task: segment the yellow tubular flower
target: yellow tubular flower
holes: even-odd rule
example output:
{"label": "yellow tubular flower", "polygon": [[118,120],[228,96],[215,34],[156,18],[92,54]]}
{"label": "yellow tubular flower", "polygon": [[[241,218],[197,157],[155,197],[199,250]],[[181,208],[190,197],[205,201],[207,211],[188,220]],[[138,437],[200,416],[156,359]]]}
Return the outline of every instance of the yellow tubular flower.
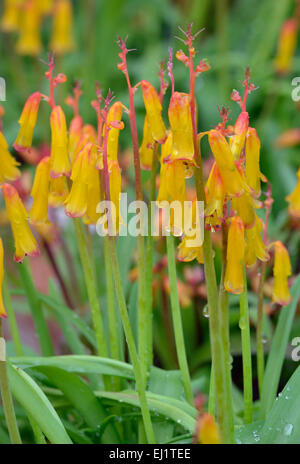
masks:
{"label": "yellow tubular flower", "polygon": [[168,112],[170,125],[173,133],[173,146],[171,155],[172,159],[181,159],[193,162],[194,154],[193,133],[190,106],[190,96],[184,93],[174,92],[171,98]]}
{"label": "yellow tubular flower", "polygon": [[18,42],[16,46],[17,52],[22,55],[31,55],[36,56],[40,54],[42,49],[42,45],[40,32],[41,20],[41,14],[39,6],[37,1],[33,0],[29,0],[25,2],[22,13],[22,19],[20,22],[20,34]]}
{"label": "yellow tubular flower", "polygon": [[[108,160],[118,161],[118,155],[119,137],[120,129],[118,128],[111,127],[108,134],[107,149],[107,154]],[[107,125],[115,121],[120,122],[122,117],[123,107],[121,102],[117,101],[111,107],[108,113],[107,120]]]}
{"label": "yellow tubular flower", "polygon": [[255,224],[256,216],[254,208],[254,202],[252,198],[249,193],[245,193],[239,197],[234,197],[232,200],[232,208],[237,216],[241,218],[246,229],[252,228]]}
{"label": "yellow tubular flower", "polygon": [[47,15],[50,14],[53,8],[54,4],[54,0],[42,0],[44,1],[39,1],[39,6],[40,10],[43,15]]}
{"label": "yellow tubular flower", "polygon": [[245,230],[246,243],[245,260],[247,266],[251,266],[255,264],[257,259],[264,262],[269,260],[269,255],[267,251],[261,235],[263,227],[262,222],[256,214],[255,216],[255,223],[253,227]]}
{"label": "yellow tubular flower", "polygon": [[3,301],[2,290],[4,275],[4,252],[2,239],[0,237],[0,318],[6,318],[7,316],[4,305]]}
{"label": "yellow tubular flower", "polygon": [[220,132],[215,130],[211,130],[208,135],[209,141],[210,146],[214,156],[215,160],[220,172],[224,184],[226,195],[233,196],[239,196],[244,193],[247,187],[242,176],[238,170],[235,164],[233,155],[231,151],[230,147],[225,138]]}
{"label": "yellow tubular flower", "polygon": [[3,134],[0,131],[0,183],[6,180],[13,181],[17,179],[21,174],[17,166],[21,165],[15,159],[8,151],[8,145]]}
{"label": "yellow tubular flower", "polygon": [[227,256],[227,260],[225,276],[225,290],[231,293],[238,294],[244,292],[244,274],[245,254],[245,250],[244,227],[241,218],[236,216],[231,218],[228,234]]}
{"label": "yellow tubular flower", "polygon": [[201,444],[220,444],[221,440],[219,428],[213,416],[209,413],[205,413],[199,420],[198,437],[198,442]]}
{"label": "yellow tubular flower", "polygon": [[49,191],[50,169],[50,157],[44,157],[40,162],[37,167],[31,195],[33,199],[33,203],[32,208],[30,212],[30,222],[33,224],[38,224],[48,222],[48,203]]}
{"label": "yellow tubular flower", "polygon": [[151,170],[153,159],[153,152],[155,140],[153,139],[152,132],[152,131],[146,115],[144,123],[143,136],[143,138],[139,153],[140,153],[140,156],[141,168],[147,170]]}
{"label": "yellow tubular flower", "polygon": [[4,5],[4,9],[2,18],[1,23],[1,29],[5,32],[10,32],[17,31],[19,27],[19,18],[20,10],[19,6],[20,2],[19,0],[5,0]]}
{"label": "yellow tubular flower", "polygon": [[216,213],[218,218],[223,218],[223,209],[225,197],[225,193],[224,184],[220,172],[215,161],[211,170],[206,186],[206,206],[205,213],[208,217]]}
{"label": "yellow tubular flower", "polygon": [[56,106],[52,111],[50,119],[51,131],[51,170],[50,174],[52,178],[60,177],[64,175],[69,176],[70,174],[70,163],[68,153],[68,142],[66,122],[65,116],[63,111],[60,106]]}
{"label": "yellow tubular flower", "polygon": [[250,187],[256,197],[260,197],[261,189],[260,182],[261,180],[265,182],[267,180],[260,170],[260,148],[261,144],[255,129],[250,127],[247,134],[246,149],[245,173],[248,186]]}
{"label": "yellow tubular flower", "polygon": [[15,262],[22,262],[25,256],[25,255],[34,256],[39,256],[39,249],[36,241],[31,231],[27,221],[28,215],[16,189],[11,185],[6,183],[1,186],[3,191],[6,207],[7,215],[11,225],[15,244],[16,252],[14,258]]}
{"label": "yellow tubular flower", "polygon": [[75,45],[72,34],[73,20],[73,9],[72,4],[70,0],[57,0],[55,4],[53,23],[53,28],[50,48],[54,52],[58,54],[65,54],[72,51],[75,47]]}
{"label": "yellow tubular flower", "polygon": [[68,196],[69,192],[66,179],[63,175],[62,177],[56,178],[54,179],[50,177],[49,190],[49,196],[48,200],[49,206],[55,208],[64,205],[65,201]]}
{"label": "yellow tubular flower", "polygon": [[141,83],[142,90],[144,102],[146,110],[147,118],[149,122],[150,128],[152,132],[152,136],[155,141],[159,143],[164,143],[167,134],[165,126],[162,117],[162,106],[160,101],[159,96],[155,88],[147,81],[143,80]]}
{"label": "yellow tubular flower", "polygon": [[97,133],[95,129],[92,125],[87,124],[83,126],[83,127],[81,136],[75,148],[73,153],[72,164],[72,166],[77,156],[87,143],[91,142],[96,145],[97,143]]}
{"label": "yellow tubular flower", "polygon": [[68,148],[71,164],[73,161],[77,146],[81,137],[83,128],[83,121],[81,116],[77,115],[72,120],[70,124],[69,131],[69,143]]}
{"label": "yellow tubular flower", "polygon": [[275,68],[278,73],[283,74],[288,74],[291,70],[293,58],[296,50],[297,45],[298,25],[298,20],[295,18],[290,18],[284,22],[279,37],[277,54],[275,60]]}
{"label": "yellow tubular flower", "polygon": [[26,102],[20,118],[19,120],[20,128],[17,138],[13,146],[17,151],[22,151],[30,148],[32,144],[33,135],[40,103],[41,99],[41,95],[38,91],[29,97]]}
{"label": "yellow tubular flower", "polygon": [[182,241],[178,247],[178,253],[177,257],[179,261],[188,262],[193,261],[195,258],[200,264],[204,264],[203,248],[200,246],[193,247],[187,246],[187,241],[189,240],[193,240],[193,237],[186,238],[186,236]]}
{"label": "yellow tubular flower", "polygon": [[286,198],[289,204],[289,213],[293,216],[299,218],[300,216],[300,168],[299,168],[297,173],[298,181],[296,186],[292,193],[288,196]]}
{"label": "yellow tubular flower", "polygon": [[236,122],[234,127],[234,131],[235,135],[230,139],[231,143],[230,144],[231,150],[235,160],[239,159],[240,156],[244,147],[249,123],[249,116],[247,112],[242,112],[239,116]]}
{"label": "yellow tubular flower", "polygon": [[288,252],[284,245],[279,240],[274,243],[275,252],[274,269],[273,267],[274,280],[272,296],[272,302],[279,304],[283,306],[288,305],[291,301],[291,296],[289,292],[288,278],[292,273],[290,260]]}
{"label": "yellow tubular flower", "polygon": [[101,200],[101,188],[100,184],[99,171],[96,169],[92,169],[90,175],[89,179],[87,196],[88,198],[87,209],[84,218],[84,222],[87,224],[92,224],[96,225],[100,217],[100,213],[97,213],[97,207]]}
{"label": "yellow tubular flower", "polygon": [[73,182],[70,193],[65,201],[66,209],[66,214],[71,217],[82,217],[86,213],[88,204],[88,183],[89,185],[92,170],[95,170],[96,156],[96,149],[92,143],[88,143],[77,156],[74,162],[72,170],[71,179]]}

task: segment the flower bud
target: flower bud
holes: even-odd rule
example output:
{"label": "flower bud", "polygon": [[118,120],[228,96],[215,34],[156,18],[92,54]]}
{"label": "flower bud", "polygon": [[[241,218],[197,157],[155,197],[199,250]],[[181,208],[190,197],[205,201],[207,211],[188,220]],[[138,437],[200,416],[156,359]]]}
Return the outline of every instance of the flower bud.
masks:
{"label": "flower bud", "polygon": [[33,201],[32,208],[30,212],[30,221],[32,224],[47,223],[48,221],[48,203],[49,191],[50,169],[50,157],[46,157],[41,160],[36,169],[35,177],[31,194]]}
{"label": "flower bud", "polygon": [[172,158],[184,160],[193,161],[194,153],[193,132],[191,115],[190,104],[190,96],[184,93],[174,92],[171,98],[168,112],[170,125],[173,135],[173,139]]}
{"label": "flower bud", "polygon": [[41,95],[38,91],[29,97],[26,102],[20,118],[19,120],[20,128],[17,138],[13,146],[17,151],[22,151],[30,148],[32,144],[33,135],[40,103],[41,99]]}
{"label": "flower bud", "polygon": [[143,80],[141,83],[142,90],[145,107],[146,109],[147,119],[149,123],[150,129],[152,132],[152,136],[155,141],[159,143],[164,143],[166,136],[166,129],[162,117],[162,106],[157,92],[153,86],[147,81]]}
{"label": "flower bud", "polygon": [[227,254],[226,259],[225,284],[225,290],[231,293],[239,294],[244,292],[244,275],[245,253],[245,248],[244,227],[241,218],[236,216],[231,218],[228,234]]}
{"label": "flower bud", "polygon": [[52,51],[60,55],[65,54],[72,51],[75,47],[75,45],[72,34],[73,20],[73,9],[72,4],[70,0],[57,0],[54,9],[53,28],[50,47]]}
{"label": "flower bud", "polygon": [[51,169],[50,174],[52,178],[62,177],[63,175],[68,176],[70,175],[70,163],[68,153],[68,142],[66,122],[65,116],[61,106],[57,106],[53,108],[50,119],[51,131]]}
{"label": "flower bud", "polygon": [[274,242],[275,253],[274,266],[273,268],[274,280],[272,296],[272,302],[279,304],[283,306],[288,305],[291,301],[291,296],[289,292],[288,279],[292,272],[290,260],[288,252],[284,245],[279,241]]}

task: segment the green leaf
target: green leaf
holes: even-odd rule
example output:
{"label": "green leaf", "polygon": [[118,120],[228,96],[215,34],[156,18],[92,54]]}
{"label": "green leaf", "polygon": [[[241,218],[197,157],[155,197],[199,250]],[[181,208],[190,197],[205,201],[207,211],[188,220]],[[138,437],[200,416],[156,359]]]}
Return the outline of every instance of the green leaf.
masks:
{"label": "green leaf", "polygon": [[[65,371],[59,368],[50,366],[41,366],[36,368],[40,372],[47,376],[51,383],[61,390],[66,397],[83,418],[88,426],[94,429],[101,427],[102,423],[107,419],[108,414],[104,407],[103,407],[90,388],[85,382],[74,374]],[[109,423],[102,436],[102,442],[108,444],[119,443],[120,441],[113,425]]]}
{"label": "green leaf", "polygon": [[134,380],[133,368],[130,364],[110,359],[87,355],[66,355],[62,356],[50,357],[45,358],[39,357],[18,357],[10,358],[10,360],[13,364],[17,365],[23,369],[41,366],[51,366],[63,369],[68,372],[72,372],[80,374],[101,374],[122,377],[129,380]]}
{"label": "green leaf", "polygon": [[279,384],[280,376],[283,364],[291,330],[295,313],[300,295],[300,274],[293,284],[291,290],[292,302],[287,306],[281,308],[280,314],[277,325],[272,342],[266,367],[261,400],[261,418],[263,419],[270,410],[274,402]]}
{"label": "green leaf", "polygon": [[284,389],[277,398],[271,410],[268,415],[260,433],[260,441],[265,444],[300,444],[300,411],[299,407],[300,401],[300,367],[298,367],[286,385]]}
{"label": "green leaf", "polygon": [[7,362],[7,370],[12,394],[23,407],[31,418],[35,421],[49,441],[54,444],[71,444],[72,442],[67,433],[58,415],[48,399],[40,388],[27,373]]}

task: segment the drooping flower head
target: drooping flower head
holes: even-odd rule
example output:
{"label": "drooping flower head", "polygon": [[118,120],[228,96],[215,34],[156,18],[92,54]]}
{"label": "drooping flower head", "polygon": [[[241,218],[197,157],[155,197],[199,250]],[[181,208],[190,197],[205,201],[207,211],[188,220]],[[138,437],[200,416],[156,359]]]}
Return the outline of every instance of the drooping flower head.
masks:
{"label": "drooping flower head", "polygon": [[7,215],[11,225],[16,249],[14,260],[21,263],[26,255],[33,256],[39,256],[39,249],[36,241],[30,229],[28,222],[28,215],[16,189],[11,185],[6,183],[1,186],[3,193],[6,206]]}
{"label": "drooping flower head", "polygon": [[259,197],[261,192],[261,181],[266,182],[267,180],[265,176],[261,173],[260,168],[260,148],[261,144],[255,129],[250,127],[248,131],[246,143],[246,149],[245,153],[246,157],[245,162],[245,172],[247,183],[256,197]]}
{"label": "drooping flower head", "polygon": [[31,194],[33,201],[32,207],[30,213],[30,222],[33,224],[48,223],[48,206],[49,192],[50,170],[50,157],[46,157],[41,160],[36,169],[35,177]]}
{"label": "drooping flower head", "polygon": [[247,112],[243,111],[244,112],[241,112],[235,124],[234,129],[234,136],[230,139],[231,141],[230,147],[235,160],[239,159],[245,145],[245,142],[248,129],[249,121],[249,116]]}
{"label": "drooping flower head", "polygon": [[9,152],[8,145],[2,132],[0,132],[0,183],[7,181],[13,181],[20,177],[21,174],[17,166],[21,165],[16,160]]}
{"label": "drooping flower head", "polygon": [[[106,124],[111,127],[108,134],[107,149],[107,153],[108,161],[112,160],[114,161],[118,161],[118,152],[119,140],[120,126],[116,127],[112,127],[110,123],[117,122],[121,122],[123,110],[123,106],[121,102],[117,100],[110,108],[108,112]],[[105,131],[105,128],[102,129]]]}
{"label": "drooping flower head", "polygon": [[1,27],[2,31],[7,32],[11,32],[16,31],[19,29],[20,17],[20,1],[18,0],[5,0],[4,3],[4,9],[1,21]]}
{"label": "drooping flower head", "polygon": [[27,0],[22,7],[22,17],[20,23],[20,33],[17,45],[16,46],[17,52],[22,55],[31,55],[36,56],[40,54],[42,49],[41,35],[40,31],[41,23],[41,13],[38,1],[34,0]]}
{"label": "drooping flower head", "polygon": [[164,143],[166,136],[166,129],[162,117],[162,107],[159,96],[155,88],[147,81],[143,80],[141,83],[142,90],[144,102],[146,110],[147,118],[152,136],[154,140],[159,143]]}
{"label": "drooping flower head", "polygon": [[52,111],[50,119],[51,131],[51,170],[50,174],[52,178],[55,178],[63,176],[69,176],[71,169],[69,157],[68,152],[68,141],[66,121],[64,112],[60,106],[55,106]]}
{"label": "drooping flower head", "polygon": [[224,282],[226,291],[236,294],[241,294],[244,290],[244,276],[245,254],[245,247],[244,228],[242,220],[237,216],[230,218],[230,222],[228,234],[226,265],[225,280]]}
{"label": "drooping flower head", "polygon": [[247,266],[251,266],[256,263],[257,259],[263,262],[268,261],[269,257],[268,250],[267,252],[266,246],[262,238],[262,234],[263,226],[261,221],[255,213],[255,222],[254,226],[245,230],[246,243],[245,258],[245,262]]}
{"label": "drooping flower head", "polygon": [[299,219],[300,215],[300,169],[299,167],[297,174],[297,179],[298,177],[297,183],[295,188],[290,195],[287,196],[286,199],[289,204],[289,211],[291,215]]}
{"label": "drooping flower head", "polygon": [[173,92],[170,102],[168,114],[169,116],[169,120],[173,136],[173,144],[171,156],[172,159],[179,159],[193,162],[194,155],[193,132],[192,121],[190,107],[190,95],[188,94],[177,92]]}
{"label": "drooping flower head", "polygon": [[22,151],[30,148],[32,144],[33,135],[38,113],[40,103],[41,99],[41,92],[35,92],[28,98],[26,102],[20,118],[19,120],[20,128],[17,138],[13,146],[18,151]]}
{"label": "drooping flower head", "polygon": [[75,45],[73,38],[72,32],[73,24],[73,9],[72,4],[70,0],[56,0],[54,11],[53,28],[51,42],[50,47],[52,51],[59,55],[69,53],[74,49]]}
{"label": "drooping flower head", "polygon": [[291,296],[289,291],[288,278],[292,273],[290,260],[288,252],[282,242],[276,241],[273,245],[275,250],[274,269],[273,267],[274,280],[272,296],[272,302],[279,304],[283,306],[288,305],[291,300]]}

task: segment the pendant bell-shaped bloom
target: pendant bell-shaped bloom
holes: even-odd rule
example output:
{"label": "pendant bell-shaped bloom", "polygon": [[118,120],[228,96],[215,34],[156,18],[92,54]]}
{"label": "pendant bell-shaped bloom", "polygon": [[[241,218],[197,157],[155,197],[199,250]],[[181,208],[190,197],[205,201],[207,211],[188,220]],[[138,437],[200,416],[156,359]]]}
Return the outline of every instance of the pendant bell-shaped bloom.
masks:
{"label": "pendant bell-shaped bloom", "polygon": [[193,130],[190,106],[190,95],[184,93],[174,92],[171,98],[168,112],[170,125],[173,135],[173,144],[171,156],[171,159],[179,159],[193,162],[194,158]]}
{"label": "pendant bell-shaped bloom", "polygon": [[274,242],[275,253],[274,266],[273,270],[274,280],[272,296],[272,302],[283,306],[288,305],[291,301],[291,296],[289,291],[288,278],[292,273],[290,260],[288,252],[284,245],[279,241]]}
{"label": "pendant bell-shaped bloom", "polygon": [[288,74],[291,70],[292,64],[295,52],[297,47],[298,26],[298,20],[295,18],[291,18],[285,21],[281,29],[278,44],[277,54],[275,60],[275,69],[278,73],[283,74]]}
{"label": "pendant bell-shaped bloom", "polygon": [[68,141],[66,121],[64,112],[60,106],[55,106],[52,111],[50,119],[51,131],[51,169],[50,174],[52,178],[55,178],[63,176],[69,176],[71,170],[69,157],[68,152]]}
{"label": "pendant bell-shaped bloom", "polygon": [[261,192],[261,188],[260,181],[266,182],[267,180],[265,176],[261,173],[260,168],[260,149],[261,145],[257,133],[255,129],[250,127],[248,131],[246,143],[246,153],[245,168],[245,172],[247,183],[256,197],[259,197]]}
{"label": "pendant bell-shaped bloom", "polygon": [[83,126],[81,136],[74,150],[72,157],[72,166],[74,162],[74,161],[77,157],[77,156],[87,144],[88,143],[92,143],[96,145],[97,143],[97,133],[95,129],[92,125],[88,124],[87,124]]}
{"label": "pendant bell-shaped bloom", "polygon": [[33,201],[32,207],[30,213],[30,223],[35,224],[45,223],[49,222],[48,217],[48,206],[49,192],[50,170],[50,157],[46,157],[41,160],[36,169],[35,177],[31,194]]}
{"label": "pendant bell-shaped bloom", "polygon": [[53,22],[53,28],[50,48],[54,52],[59,55],[69,53],[75,48],[75,44],[73,38],[72,32],[73,24],[73,11],[72,2],[69,0],[57,0],[55,4]]}
{"label": "pendant bell-shaped bloom", "polygon": [[2,15],[1,24],[1,30],[5,32],[13,32],[18,30],[19,28],[20,14],[20,4],[19,0],[5,0],[4,3],[4,10]]}
{"label": "pendant bell-shaped bloom", "polygon": [[[123,109],[123,106],[121,102],[117,101],[111,107],[108,113],[107,118],[107,125],[111,127],[108,134],[107,147],[107,155],[108,161],[112,160],[114,161],[118,161],[118,155],[119,139],[120,127],[113,127],[109,125],[114,122],[121,122]],[[105,127],[103,130],[105,131]]]}
{"label": "pendant bell-shaped bloom", "polygon": [[2,289],[4,277],[4,252],[2,239],[0,237],[0,318],[6,318],[7,316],[4,305],[2,293]]}
{"label": "pendant bell-shaped bloom", "polygon": [[69,142],[68,146],[69,156],[71,163],[73,162],[78,144],[82,135],[83,127],[83,121],[81,116],[77,114],[72,120],[70,124],[69,131]]}
{"label": "pendant bell-shaped bloom", "polygon": [[17,262],[22,262],[26,254],[34,257],[40,254],[37,243],[30,229],[28,222],[28,215],[16,189],[11,185],[6,183],[1,186],[3,193],[6,206],[7,215],[11,225],[16,249],[14,260]]}
{"label": "pendant bell-shaped bloom", "polygon": [[231,196],[239,196],[243,194],[247,188],[244,180],[236,165],[235,166],[234,158],[229,145],[226,139],[219,131],[215,130],[210,130],[208,137],[210,146],[214,156],[215,160],[220,172],[224,185],[226,195]]}
{"label": "pendant bell-shaped bloom", "polygon": [[30,148],[32,144],[34,129],[36,124],[39,107],[41,99],[41,94],[38,92],[36,92],[28,98],[26,102],[19,121],[20,127],[18,135],[16,140],[13,146],[16,150],[21,152]]}
{"label": "pendant bell-shaped bloom", "polygon": [[48,201],[49,207],[56,208],[64,205],[65,201],[69,194],[69,191],[67,183],[66,177],[62,176],[63,177],[56,178],[54,179],[50,177],[49,188],[49,196]]}
{"label": "pendant bell-shaped bloom", "polygon": [[253,227],[255,223],[256,219],[256,215],[254,207],[254,202],[250,194],[245,193],[239,197],[232,198],[232,209],[235,215],[239,216],[242,219],[245,229],[249,229]]}
{"label": "pendant bell-shaped bloom", "polygon": [[210,444],[212,445],[221,444],[221,438],[219,428],[213,416],[209,413],[205,413],[199,418],[198,431],[198,442],[201,444]]}
{"label": "pendant bell-shaped bloom", "polygon": [[101,188],[99,175],[99,171],[96,168],[91,170],[89,178],[87,197],[88,199],[87,205],[87,209],[85,214],[84,219],[85,224],[91,224],[96,225],[101,215],[97,211],[98,204],[101,202],[102,197],[101,192]]}
{"label": "pendant bell-shaped bloom", "polygon": [[10,153],[8,149],[9,147],[5,139],[4,135],[0,131],[0,183],[7,181],[13,181],[20,177],[21,174],[17,166],[20,165]]}
{"label": "pendant bell-shaped bloom", "polygon": [[289,213],[293,216],[299,219],[300,215],[300,169],[299,167],[297,174],[298,180],[295,188],[291,194],[286,197],[286,199],[289,204]]}
{"label": "pendant bell-shaped bloom", "polygon": [[68,217],[82,217],[86,213],[88,205],[88,183],[89,185],[92,170],[95,170],[96,158],[96,148],[92,143],[88,143],[77,156],[73,164],[71,179],[73,182],[70,192],[65,202],[66,207],[65,210]]}
{"label": "pendant bell-shaped bloom", "polygon": [[243,293],[244,289],[244,276],[245,254],[245,248],[244,227],[241,218],[236,216],[231,218],[228,234],[227,254],[227,258],[225,276],[225,288],[227,292],[238,294]]}
{"label": "pendant bell-shaped bloom", "polygon": [[249,229],[245,230],[246,243],[245,260],[247,266],[251,266],[256,263],[257,259],[263,262],[269,261],[269,255],[263,240],[262,235],[263,226],[261,221],[257,215],[254,216],[256,217],[254,226]]}
{"label": "pendant bell-shaped bloom", "polygon": [[218,167],[215,161],[214,163],[208,179],[206,185],[206,207],[205,212],[206,216],[210,216],[214,214],[221,219],[223,218],[223,210],[225,198],[225,193],[224,184]]}
{"label": "pendant bell-shaped bloom", "polygon": [[159,143],[164,143],[167,135],[166,129],[162,117],[162,107],[159,96],[155,88],[147,81],[143,80],[141,83],[142,90],[144,102],[146,110],[147,119],[151,130],[153,139]]}
{"label": "pendant bell-shaped bloom", "polygon": [[179,261],[188,262],[192,262],[195,258],[200,264],[204,264],[203,248],[202,245],[192,247],[188,245],[188,241],[193,240],[195,240],[195,237],[187,238],[185,237],[182,241],[178,247],[178,252],[177,257]]}
{"label": "pendant bell-shaped bloom", "polygon": [[242,152],[245,145],[245,142],[249,124],[249,117],[248,112],[242,112],[239,116],[235,124],[234,129],[234,134],[235,134],[230,140],[230,144],[231,150],[235,160],[238,160]]}
{"label": "pendant bell-shaped bloom", "polygon": [[153,156],[154,148],[155,141],[152,135],[152,131],[146,115],[144,123],[143,136],[143,138],[141,146],[139,151],[140,155],[140,158],[141,168],[147,170],[151,170],[153,160]]}
{"label": "pendant bell-shaped bloom", "polygon": [[19,29],[20,33],[16,49],[19,54],[24,55],[36,56],[40,54],[42,50],[42,46],[40,29],[41,25],[41,14],[39,4],[36,0],[29,0],[24,3],[20,25]]}

